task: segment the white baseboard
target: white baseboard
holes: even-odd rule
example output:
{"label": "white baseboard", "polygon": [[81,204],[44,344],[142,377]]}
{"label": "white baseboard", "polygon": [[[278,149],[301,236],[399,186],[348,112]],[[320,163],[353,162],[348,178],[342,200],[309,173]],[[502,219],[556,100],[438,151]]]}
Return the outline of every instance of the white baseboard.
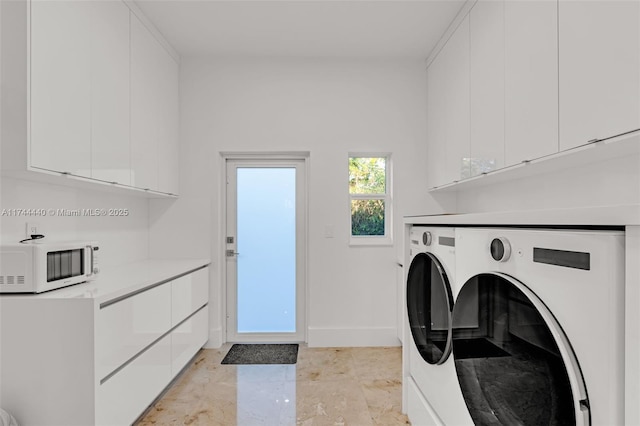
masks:
{"label": "white baseboard", "polygon": [[308,347],[365,347],[388,346],[400,346],[401,344],[397,336],[397,331],[395,327],[337,328],[328,328],[310,327],[308,330]]}
{"label": "white baseboard", "polygon": [[[401,346],[401,343],[397,336],[397,331],[395,327],[337,328],[322,328],[312,327],[308,329],[308,347],[369,347],[392,346]],[[222,327],[210,329],[209,338],[203,348],[212,349],[220,348],[223,345]]]}
{"label": "white baseboard", "polygon": [[204,348],[209,349],[216,349],[221,347],[223,343],[222,332],[222,327],[217,328],[209,330],[209,340],[205,343]]}

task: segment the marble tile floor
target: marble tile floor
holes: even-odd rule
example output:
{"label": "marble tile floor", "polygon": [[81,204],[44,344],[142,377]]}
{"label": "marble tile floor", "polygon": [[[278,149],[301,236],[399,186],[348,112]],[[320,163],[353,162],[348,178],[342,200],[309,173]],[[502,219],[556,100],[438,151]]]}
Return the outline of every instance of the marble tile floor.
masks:
{"label": "marble tile floor", "polygon": [[287,425],[319,426],[330,425],[379,425],[390,426],[410,424],[406,416],[401,413],[401,347],[349,348],[310,348],[300,344],[297,365],[224,365],[220,364],[231,345],[227,344],[219,349],[204,349],[199,352],[192,363],[177,379],[158,401],[149,408],[135,426],[162,425],[218,425],[222,426]]}

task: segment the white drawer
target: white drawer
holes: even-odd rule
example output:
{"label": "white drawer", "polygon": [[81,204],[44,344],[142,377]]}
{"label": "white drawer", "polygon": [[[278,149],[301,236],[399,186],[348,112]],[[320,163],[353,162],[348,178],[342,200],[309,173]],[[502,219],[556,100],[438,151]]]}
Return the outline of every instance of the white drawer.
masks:
{"label": "white drawer", "polygon": [[171,332],[172,342],[171,356],[172,368],[172,376],[177,375],[180,371],[205,343],[208,339],[208,306],[206,306]]}
{"label": "white drawer", "polygon": [[98,384],[96,406],[96,425],[130,425],[162,391],[171,379],[171,336],[167,335],[101,385]]}
{"label": "white drawer", "polygon": [[171,327],[175,326],[205,304],[208,303],[208,268],[204,268],[189,274],[181,277],[171,282],[172,296],[172,304]]}
{"label": "white drawer", "polygon": [[171,285],[167,283],[135,295],[100,309],[97,316],[96,337],[97,354],[96,354],[98,379],[102,379],[134,356],[165,333],[171,328],[170,322],[171,314]]}

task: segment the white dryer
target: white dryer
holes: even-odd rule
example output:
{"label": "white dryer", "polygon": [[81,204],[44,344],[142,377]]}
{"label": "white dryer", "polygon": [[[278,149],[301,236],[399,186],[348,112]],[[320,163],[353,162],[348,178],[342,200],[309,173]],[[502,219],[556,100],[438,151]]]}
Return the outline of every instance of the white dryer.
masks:
{"label": "white dryer", "polygon": [[624,425],[623,337],[624,329],[624,237],[622,232],[604,231],[544,230],[505,228],[457,228],[456,233],[456,276],[460,286],[454,290],[455,302],[452,318],[452,351],[461,393],[473,422],[478,425],[550,425],[554,424],[599,425]]}
{"label": "white dryer", "polygon": [[452,287],[455,281],[455,228],[435,227],[412,226],[408,244],[409,266],[406,284],[406,315],[408,320],[404,341],[409,343],[403,347],[408,353],[403,358],[409,365],[404,367],[408,374],[406,386],[407,415],[414,426],[447,424],[451,425],[468,424],[472,422],[461,394],[451,353],[451,327],[453,303]]}

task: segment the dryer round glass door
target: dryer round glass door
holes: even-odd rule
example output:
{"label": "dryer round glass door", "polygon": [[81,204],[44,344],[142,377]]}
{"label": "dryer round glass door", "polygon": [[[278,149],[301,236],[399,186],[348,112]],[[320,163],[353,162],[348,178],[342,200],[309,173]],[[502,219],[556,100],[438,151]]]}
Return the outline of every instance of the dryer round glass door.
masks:
{"label": "dryer round glass door", "polygon": [[419,253],[412,261],[409,269],[407,283],[407,309],[410,328],[414,341],[419,352],[426,362],[430,364],[440,364],[447,360],[451,350],[451,320],[453,300],[450,284],[444,269],[436,257],[430,253]]}
{"label": "dryer round glass door", "polygon": [[503,273],[479,274],[465,283],[457,297],[453,312],[453,354],[460,387],[471,416],[476,425],[580,425],[589,424],[589,412],[585,386],[576,357],[566,336],[552,314],[535,294],[520,282]]}

